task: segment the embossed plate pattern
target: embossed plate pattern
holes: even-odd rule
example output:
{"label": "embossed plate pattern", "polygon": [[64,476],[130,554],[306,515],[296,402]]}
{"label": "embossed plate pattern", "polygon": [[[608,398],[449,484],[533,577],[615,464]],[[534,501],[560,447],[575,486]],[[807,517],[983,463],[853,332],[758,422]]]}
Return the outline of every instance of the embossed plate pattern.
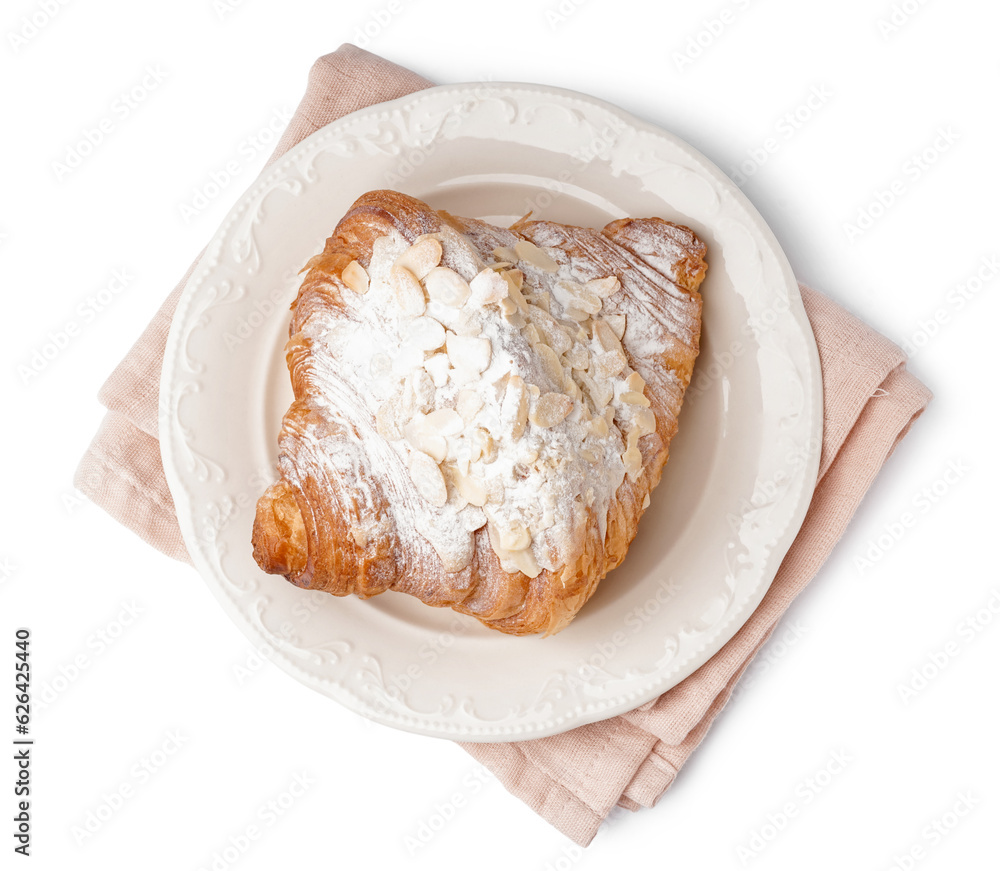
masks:
{"label": "embossed plate pattern", "polygon": [[[424,734],[476,741],[537,738],[622,712],[657,696],[691,673],[731,637],[760,602],[803,518],[815,483],[822,424],[820,374],[815,345],[789,265],[764,222],[738,189],[701,155],[675,137],[591,97],[541,86],[494,84],[438,87],[356,113],[314,133],[266,170],[227,216],[185,288],[176,312],[164,359],[160,425],[163,459],[184,537],[193,560],[230,617],[273,661],[304,684],[379,722]],[[300,590],[256,568],[249,543],[256,500],[273,475],[280,418],[291,396],[282,350],[299,267],[317,250],[357,195],[380,186],[401,190],[454,212],[508,223],[532,209],[536,216],[595,227],[622,216],[658,215],[691,226],[709,246],[702,350],[664,476],[623,567],[610,574],[573,623],[551,639],[506,637],[449,610],[432,609],[405,595],[388,593],[366,602]]]}

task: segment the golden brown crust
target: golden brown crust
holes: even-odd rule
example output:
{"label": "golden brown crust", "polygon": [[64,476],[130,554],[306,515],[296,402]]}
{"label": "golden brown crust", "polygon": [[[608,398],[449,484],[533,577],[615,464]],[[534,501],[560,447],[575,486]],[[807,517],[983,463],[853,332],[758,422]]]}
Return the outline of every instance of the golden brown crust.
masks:
{"label": "golden brown crust", "polygon": [[[279,441],[279,480],[259,500],[253,534],[254,557],[264,571],[281,574],[297,585],[344,595],[372,596],[390,589],[408,593],[431,605],[450,607],[508,634],[554,633],[569,623],[606,573],[620,564],[635,534],[646,496],[659,481],[699,346],[701,301],[698,289],[705,272],[705,245],[688,229],[657,218],[617,220],[598,231],[524,219],[509,230],[435,211],[420,201],[393,191],[374,191],[360,197],[337,226],[321,253],[309,261],[293,311],[286,353],[295,399],[285,416]],[[504,572],[483,528],[476,533],[473,559],[463,571],[447,572],[434,549],[394,525],[389,507],[403,500],[400,481],[408,480],[399,458],[390,448],[380,449],[375,422],[351,393],[351,386],[331,381],[315,366],[309,324],[355,319],[364,299],[345,289],[342,270],[355,259],[367,269],[375,240],[393,229],[409,241],[440,230],[444,224],[460,231],[489,263],[494,249],[526,238],[540,247],[560,249],[568,255],[581,281],[616,273],[623,289],[605,300],[605,311],[627,315],[627,327],[622,342],[629,365],[642,375],[656,420],[656,431],[638,439],[644,472],[634,481],[626,477],[611,500],[604,537],[597,518],[584,509],[574,516],[575,557],[556,571],[543,570],[535,578]]]}

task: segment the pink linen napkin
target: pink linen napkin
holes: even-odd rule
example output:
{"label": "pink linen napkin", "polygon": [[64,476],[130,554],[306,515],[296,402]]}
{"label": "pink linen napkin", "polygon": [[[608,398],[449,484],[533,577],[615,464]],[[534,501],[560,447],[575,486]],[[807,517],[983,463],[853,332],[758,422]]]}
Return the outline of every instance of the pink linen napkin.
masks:
{"label": "pink linen napkin", "polygon": [[[470,754],[492,770],[507,789],[580,845],[588,844],[615,805],[631,810],[656,805],[727,700],[738,680],[790,604],[826,560],[877,473],[932,396],[905,368],[905,356],[895,345],[815,291],[802,287],[803,300],[818,343],[824,386],[824,432],[819,479],[807,517],[766,596],[745,625],[712,659],[670,691],[626,714],[543,739],[512,743],[462,744]],[[108,413],[76,472],[76,486],[120,522],[171,557],[189,561],[163,471],[156,433],[161,362],[172,315],[190,269],[99,393]],[[348,44],[314,63],[305,96],[269,163],[310,133],[352,111],[430,87],[432,83],[414,73]]]}

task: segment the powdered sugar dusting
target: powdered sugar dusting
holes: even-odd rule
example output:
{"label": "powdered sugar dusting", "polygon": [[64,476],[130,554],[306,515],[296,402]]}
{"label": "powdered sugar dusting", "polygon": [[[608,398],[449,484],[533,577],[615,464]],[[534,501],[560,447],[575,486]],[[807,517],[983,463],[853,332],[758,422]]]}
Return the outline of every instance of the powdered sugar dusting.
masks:
{"label": "powdered sugar dusting", "polygon": [[[461,571],[473,559],[476,533],[484,527],[504,570],[534,577],[543,569],[556,570],[580,554],[585,517],[595,515],[603,538],[611,500],[627,474],[634,478],[643,474],[636,441],[656,428],[641,376],[629,367],[620,340],[632,325],[612,302],[620,286],[612,275],[583,275],[558,248],[539,249],[525,241],[488,255],[447,223],[439,231],[414,241],[417,246],[431,237],[441,243],[441,262],[418,277],[427,265],[399,232],[391,230],[375,241],[367,270],[353,263],[343,286],[345,315],[333,321],[307,321],[302,330],[312,342],[314,372],[330,409],[341,419],[356,420],[352,465],[385,470],[394,497],[389,507],[398,535],[413,546],[428,541],[448,571]],[[370,518],[374,534],[387,518]],[[423,290],[422,300],[414,297],[414,283]]]}

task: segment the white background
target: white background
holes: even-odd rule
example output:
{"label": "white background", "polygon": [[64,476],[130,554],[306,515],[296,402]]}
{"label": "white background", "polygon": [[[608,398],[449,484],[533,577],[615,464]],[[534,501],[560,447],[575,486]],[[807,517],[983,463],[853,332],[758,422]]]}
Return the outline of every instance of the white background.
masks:
{"label": "white background", "polygon": [[[99,0],[61,5],[13,0],[0,15],[3,138],[0,244],[5,455],[0,544],[0,655],[13,673],[15,627],[31,627],[34,690],[31,859],[12,856],[13,764],[0,779],[3,867],[67,868],[393,868],[608,868],[613,867],[939,869],[994,866],[999,798],[996,691],[1000,625],[1000,581],[996,568],[995,333],[998,281],[987,260],[1000,254],[997,211],[997,8],[985,2],[705,0],[666,5],[632,0],[487,4],[434,0],[353,3],[184,0],[163,6]],[[901,344],[917,347],[910,366],[937,396],[882,473],[830,560],[798,601],[699,750],[655,810],[615,813],[589,849],[581,852],[448,743],[373,726],[252,657],[252,651],[193,570],[157,554],[74,491],[72,471],[104,414],[95,393],[269,154],[268,123],[297,105],[312,60],[351,40],[442,83],[480,80],[541,82],[594,94],[682,136],[737,179],[780,239],[797,274]],[[17,369],[72,321],[80,332],[38,375],[25,379]],[[78,168],[63,174],[54,166],[105,116],[114,127]],[[208,207],[185,218],[181,208],[231,159],[240,170]],[[110,304],[84,322],[79,307],[109,282],[115,268],[134,276]],[[124,118],[113,106],[144,79],[163,78]],[[0,741],[14,738],[12,679],[0,700]],[[278,818],[267,814],[298,775],[308,786]],[[91,837],[74,831],[111,804],[121,804]],[[933,675],[913,698],[900,698],[916,668]],[[237,859],[233,848],[252,824],[260,834]],[[874,217],[859,234],[846,231],[862,211]],[[834,753],[850,760],[827,777]],[[790,803],[795,814],[783,824],[775,814]],[[914,525],[891,536],[906,512]],[[981,268],[988,282],[967,284]],[[958,284],[972,295],[958,306]]]}

